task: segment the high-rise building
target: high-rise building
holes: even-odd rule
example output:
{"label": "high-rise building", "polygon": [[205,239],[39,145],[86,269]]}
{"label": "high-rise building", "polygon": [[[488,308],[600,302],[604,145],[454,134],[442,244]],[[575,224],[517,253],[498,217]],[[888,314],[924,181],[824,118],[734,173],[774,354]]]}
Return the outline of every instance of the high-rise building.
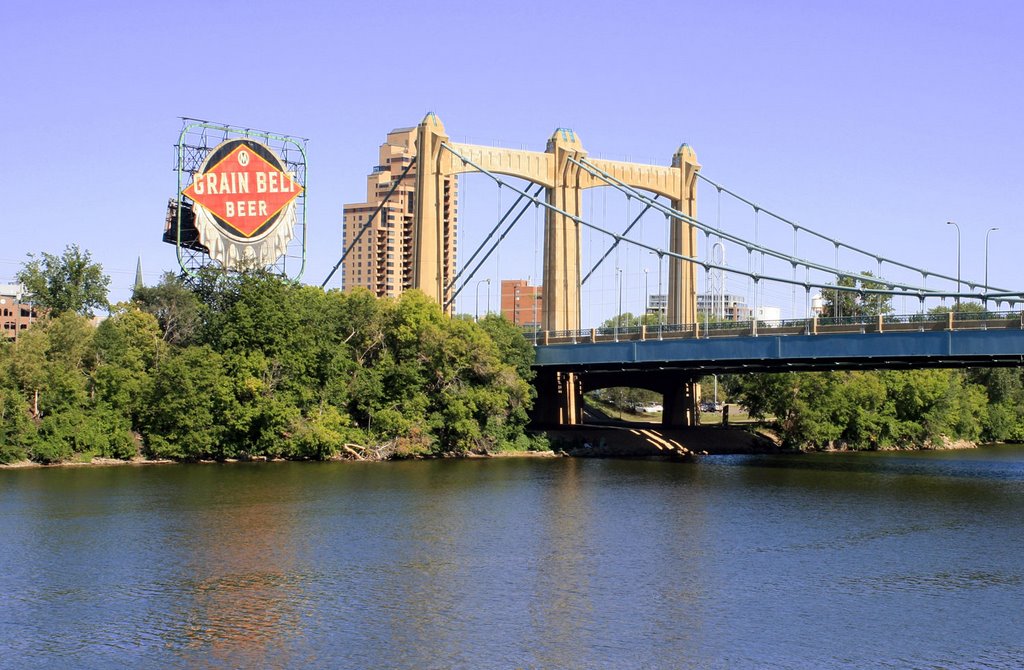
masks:
{"label": "high-rise building", "polygon": [[[343,224],[343,247],[349,252],[342,266],[342,285],[346,290],[361,285],[380,297],[395,297],[412,286],[414,266],[414,198],[416,165],[401,179],[402,173],[415,156],[416,128],[399,128],[388,133],[386,142],[380,146],[378,163],[367,177],[367,193],[365,202],[344,205]],[[442,269],[449,282],[455,273],[457,217],[457,177],[444,179],[444,206],[443,233],[445,242]],[[370,222],[370,218],[385,199],[397,180],[401,180],[376,217]]]}
{"label": "high-rise building", "polygon": [[543,286],[532,286],[525,280],[501,280],[501,311],[503,316],[517,326],[538,331],[543,310]]}

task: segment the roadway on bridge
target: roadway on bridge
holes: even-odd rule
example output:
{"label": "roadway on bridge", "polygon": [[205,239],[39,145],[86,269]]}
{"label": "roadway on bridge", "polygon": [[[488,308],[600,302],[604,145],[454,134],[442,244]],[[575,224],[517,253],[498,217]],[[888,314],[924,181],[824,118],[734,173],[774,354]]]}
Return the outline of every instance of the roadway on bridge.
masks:
{"label": "roadway on bridge", "polygon": [[980,330],[824,334],[810,335],[764,335],[743,337],[656,339],[585,342],[537,346],[535,368],[585,372],[670,369],[705,374],[763,371],[790,371],[856,369],[900,369],[922,367],[1024,366],[1024,329]]}

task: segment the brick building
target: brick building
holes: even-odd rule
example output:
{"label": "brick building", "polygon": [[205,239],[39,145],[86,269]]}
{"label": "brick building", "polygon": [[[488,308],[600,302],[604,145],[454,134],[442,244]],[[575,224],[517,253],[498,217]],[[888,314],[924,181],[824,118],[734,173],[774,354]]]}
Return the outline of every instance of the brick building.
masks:
{"label": "brick building", "polygon": [[16,339],[19,332],[25,329],[38,318],[37,308],[29,302],[24,300],[24,287],[20,284],[0,284],[0,332],[4,338]]}
{"label": "brick building", "polygon": [[531,330],[539,330],[543,309],[543,286],[531,286],[526,280],[501,280],[501,312],[503,316],[518,326]]}

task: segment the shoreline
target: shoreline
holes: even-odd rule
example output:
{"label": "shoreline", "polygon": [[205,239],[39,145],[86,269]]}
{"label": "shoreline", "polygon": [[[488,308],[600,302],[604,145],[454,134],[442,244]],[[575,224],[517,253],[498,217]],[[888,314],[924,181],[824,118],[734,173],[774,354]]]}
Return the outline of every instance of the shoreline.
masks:
{"label": "shoreline", "polygon": [[[770,431],[712,426],[665,429],[655,424],[632,424],[564,427],[543,431],[551,441],[552,449],[544,451],[501,451],[482,454],[470,453],[459,456],[444,456],[427,459],[398,459],[394,460],[430,460],[528,458],[610,458],[668,460],[689,460],[696,456],[736,454],[780,454],[855,453],[861,451],[947,451],[976,449],[986,445],[963,440],[943,440],[941,444],[930,444],[912,447],[890,447],[868,450],[833,447],[821,449],[783,449]],[[323,461],[275,458],[181,461],[169,459],[149,459],[138,457],[128,460],[96,457],[88,461],[71,461],[47,464],[26,460],[0,465],[0,470],[200,464],[204,465],[290,462],[301,463],[358,462],[383,463],[391,461],[358,460],[337,457]]]}
{"label": "shoreline", "polygon": [[87,461],[69,461],[54,463],[39,463],[29,460],[24,460],[6,464],[0,464],[0,470],[105,467],[169,465],[210,465],[268,463],[331,463],[340,462],[363,463],[380,463],[422,460],[486,459],[495,458],[561,458],[565,455],[550,449],[549,451],[506,451],[483,454],[470,453],[463,456],[382,460],[333,458],[325,460],[272,458],[210,460],[206,459],[193,461],[166,459],[148,459],[139,457],[127,460],[97,457]]}

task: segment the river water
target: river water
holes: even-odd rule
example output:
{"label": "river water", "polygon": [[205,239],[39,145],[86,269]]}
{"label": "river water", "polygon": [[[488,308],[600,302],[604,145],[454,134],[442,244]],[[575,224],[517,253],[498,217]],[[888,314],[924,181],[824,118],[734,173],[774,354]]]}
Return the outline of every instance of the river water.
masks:
{"label": "river water", "polygon": [[191,667],[410,668],[1020,668],[1024,662],[1024,448],[1002,447],[970,451],[703,458],[695,463],[559,459],[510,459],[393,463],[295,463],[0,470],[0,667],[137,668]]}

